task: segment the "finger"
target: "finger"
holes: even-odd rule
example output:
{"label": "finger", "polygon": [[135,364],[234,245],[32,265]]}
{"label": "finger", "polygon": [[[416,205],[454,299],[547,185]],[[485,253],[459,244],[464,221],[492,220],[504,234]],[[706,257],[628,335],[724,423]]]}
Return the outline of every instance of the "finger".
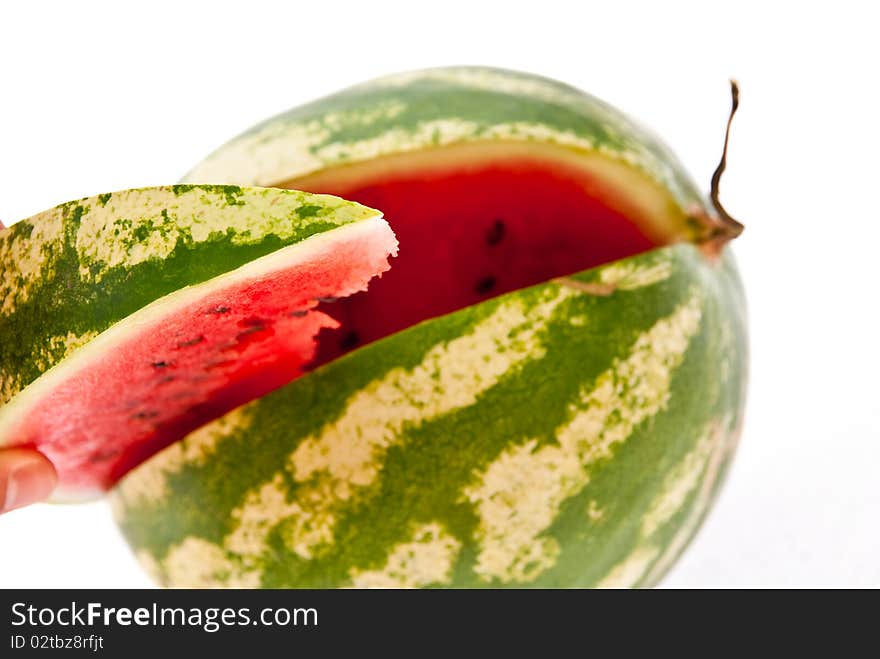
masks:
{"label": "finger", "polygon": [[2,449],[0,453],[0,513],[5,512],[44,500],[49,496],[55,487],[57,480],[55,469],[44,455],[36,451],[25,449]]}

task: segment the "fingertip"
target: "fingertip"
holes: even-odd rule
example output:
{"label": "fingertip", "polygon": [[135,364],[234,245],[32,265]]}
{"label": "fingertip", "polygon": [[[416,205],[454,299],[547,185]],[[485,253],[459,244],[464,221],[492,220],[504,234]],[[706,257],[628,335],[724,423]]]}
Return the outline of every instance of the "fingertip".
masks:
{"label": "fingertip", "polygon": [[47,458],[35,450],[23,449],[2,449],[0,453],[0,514],[5,512],[45,500],[53,491],[57,483],[57,473]]}

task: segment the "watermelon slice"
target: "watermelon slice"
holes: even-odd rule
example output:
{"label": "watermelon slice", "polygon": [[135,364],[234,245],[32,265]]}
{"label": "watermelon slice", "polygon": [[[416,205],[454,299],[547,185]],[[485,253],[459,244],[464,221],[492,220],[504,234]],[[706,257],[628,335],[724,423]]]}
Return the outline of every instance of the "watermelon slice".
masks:
{"label": "watermelon slice", "polygon": [[[207,422],[296,378],[315,357],[317,332],[339,324],[316,307],[319,303],[365,290],[369,280],[387,270],[398,245],[392,232],[379,212],[333,197],[288,191],[201,186],[180,186],[107,194],[58,207],[0,233],[0,275],[4,297],[0,326],[0,372],[7,401],[0,409],[0,446],[35,447],[51,460],[59,474],[58,499],[80,499],[101,493],[147,457]],[[56,333],[57,326],[80,329],[80,333]],[[16,342],[13,337],[25,335],[31,340]]]}

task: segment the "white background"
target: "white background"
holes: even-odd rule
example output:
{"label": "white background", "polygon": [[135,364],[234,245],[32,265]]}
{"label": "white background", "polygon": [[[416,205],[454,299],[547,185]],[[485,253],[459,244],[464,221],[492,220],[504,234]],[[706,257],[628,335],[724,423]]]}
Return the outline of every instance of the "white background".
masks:
{"label": "white background", "polygon": [[[671,587],[880,586],[880,336],[877,255],[880,230],[877,18],[867,14],[872,3],[812,3],[538,2],[321,2],[164,3],[114,4],[14,2],[0,4],[0,216],[8,223],[70,199],[123,188],[170,183],[223,141],[267,116],[364,79],[411,68],[471,63],[529,70],[567,81],[594,93],[649,124],[671,144],[698,181],[707,185],[718,156],[729,102],[727,77],[736,76],[742,85],[742,109],[736,120],[722,199],[748,229],[735,246],[749,295],[752,338],[752,375],[746,427],[735,466],[714,513],[664,585]],[[104,503],[70,507],[37,506],[0,517],[0,587],[116,587],[149,585],[116,531]]]}

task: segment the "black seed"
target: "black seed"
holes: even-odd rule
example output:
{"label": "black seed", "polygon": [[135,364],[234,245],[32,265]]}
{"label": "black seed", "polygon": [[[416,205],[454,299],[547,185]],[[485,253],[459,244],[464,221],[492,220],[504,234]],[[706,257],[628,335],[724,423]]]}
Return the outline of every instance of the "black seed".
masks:
{"label": "black seed", "polygon": [[170,362],[162,361],[152,362],[151,366],[155,368],[160,369],[168,367],[172,365]]}
{"label": "black seed", "polygon": [[204,335],[200,335],[196,337],[187,341],[182,342],[178,343],[177,347],[180,348],[190,347],[198,344],[204,341],[205,339]]}
{"label": "black seed", "polygon": [[238,322],[238,325],[242,327],[255,327],[264,328],[269,321],[265,319],[253,316],[243,319]]}
{"label": "black seed", "polygon": [[236,335],[236,340],[240,342],[241,341],[250,335],[257,333],[262,332],[266,330],[266,328],[262,326],[256,326],[244,330]]}
{"label": "black seed", "polygon": [[158,384],[162,384],[171,382],[177,379],[176,378],[176,377],[172,375],[168,375],[168,376],[161,378],[158,382]]}
{"label": "black seed", "polygon": [[493,225],[486,231],[486,243],[490,246],[498,245],[505,237],[506,229],[504,222],[499,219],[494,221]]}
{"label": "black seed", "polygon": [[205,365],[204,370],[209,371],[219,368],[223,368],[235,364],[235,360],[223,360],[211,362]]}
{"label": "black seed", "polygon": [[230,307],[224,306],[218,306],[207,310],[206,315],[222,314],[226,314],[231,310]]}
{"label": "black seed", "polygon": [[339,345],[342,350],[346,350],[352,348],[359,343],[359,335],[353,331],[349,331],[340,339]]}
{"label": "black seed", "polygon": [[315,298],[318,302],[325,303],[333,303],[337,302],[339,298],[337,297],[319,297]]}
{"label": "black seed", "polygon": [[304,317],[308,314],[308,310],[298,310],[288,313],[289,318],[290,317],[295,317],[299,318]]}
{"label": "black seed", "polygon": [[159,415],[158,411],[140,411],[133,415],[132,418],[139,419],[147,419],[156,417]]}
{"label": "black seed", "polygon": [[488,293],[495,287],[496,283],[496,278],[490,275],[478,281],[475,286],[475,290],[478,294],[483,295]]}

